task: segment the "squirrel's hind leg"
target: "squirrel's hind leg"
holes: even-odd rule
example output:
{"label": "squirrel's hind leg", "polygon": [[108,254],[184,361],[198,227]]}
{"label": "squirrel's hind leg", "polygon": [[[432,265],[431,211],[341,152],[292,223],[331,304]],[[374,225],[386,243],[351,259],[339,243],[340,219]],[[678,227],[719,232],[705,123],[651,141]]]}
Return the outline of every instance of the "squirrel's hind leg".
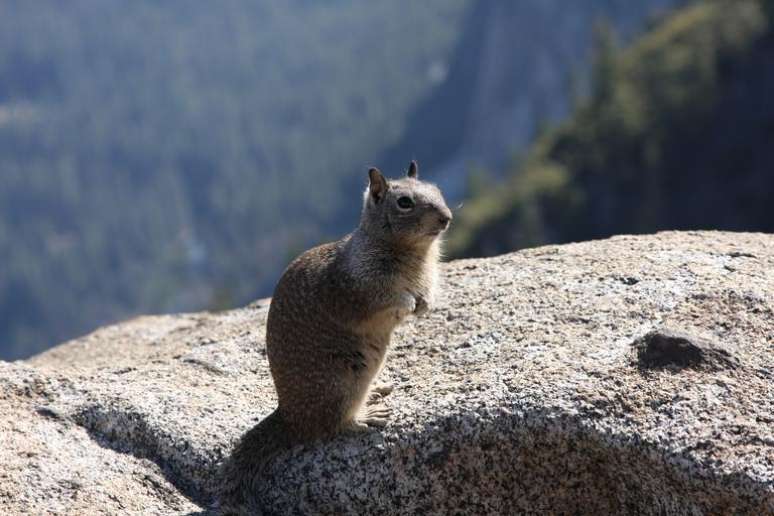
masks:
{"label": "squirrel's hind leg", "polygon": [[362,413],[357,420],[357,422],[374,427],[385,427],[387,424],[391,415],[391,409],[385,405],[374,405],[366,407],[362,410]]}
{"label": "squirrel's hind leg", "polygon": [[384,405],[373,405],[375,406],[362,407],[358,417],[347,422],[342,425],[341,431],[345,433],[361,433],[369,431],[372,427],[381,428],[385,427],[389,420],[391,413],[391,409]]}

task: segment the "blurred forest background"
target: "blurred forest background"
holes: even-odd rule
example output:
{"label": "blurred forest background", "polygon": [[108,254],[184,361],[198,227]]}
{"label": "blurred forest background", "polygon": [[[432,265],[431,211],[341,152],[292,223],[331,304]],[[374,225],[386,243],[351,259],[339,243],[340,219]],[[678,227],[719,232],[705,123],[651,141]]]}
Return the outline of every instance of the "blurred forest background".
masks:
{"label": "blurred forest background", "polygon": [[438,182],[459,209],[447,243],[452,257],[488,255],[539,244],[597,238],[617,233],[696,228],[774,231],[774,80],[774,0],[444,0],[361,2],[354,0],[225,0],[218,2],[138,0],[0,0],[0,359],[22,358],[103,324],[143,313],[226,308],[268,295],[286,263],[305,247],[341,236],[355,226],[367,166],[374,164],[397,176],[411,158],[419,159],[422,176]]}

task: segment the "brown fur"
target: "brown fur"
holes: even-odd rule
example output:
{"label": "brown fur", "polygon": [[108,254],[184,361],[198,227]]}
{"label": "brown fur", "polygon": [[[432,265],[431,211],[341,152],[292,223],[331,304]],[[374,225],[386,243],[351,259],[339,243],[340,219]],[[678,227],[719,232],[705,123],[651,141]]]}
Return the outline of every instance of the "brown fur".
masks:
{"label": "brown fur", "polygon": [[[359,227],[341,240],[314,248],[302,254],[287,267],[274,292],[267,323],[267,349],[270,368],[278,396],[278,409],[244,435],[224,467],[224,481],[220,502],[225,512],[258,511],[251,501],[260,484],[260,475],[269,459],[292,445],[330,438],[342,432],[363,430],[366,426],[359,418],[372,381],[382,367],[393,330],[409,314],[421,315],[434,303],[439,255],[438,236],[447,226],[452,216],[437,187],[416,179],[416,164],[412,163],[408,178],[387,182],[375,168],[370,171],[370,185],[366,193]],[[396,200],[408,196],[415,202],[412,210],[401,209]],[[364,422],[382,424],[381,417],[366,417]]]}

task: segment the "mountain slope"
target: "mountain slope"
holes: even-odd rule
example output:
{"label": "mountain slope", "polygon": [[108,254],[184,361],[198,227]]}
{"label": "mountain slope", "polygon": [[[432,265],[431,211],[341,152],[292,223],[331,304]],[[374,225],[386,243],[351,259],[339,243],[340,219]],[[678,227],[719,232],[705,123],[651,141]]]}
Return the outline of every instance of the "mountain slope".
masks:
{"label": "mountain slope", "polygon": [[467,0],[394,1],[387,3],[229,0],[221,2],[86,0],[4,1],[0,18],[0,296],[0,357],[11,358],[27,355],[100,324],[141,312],[189,310],[229,305],[267,294],[290,253],[340,229],[329,224],[342,203],[340,184],[362,183],[363,171],[384,144],[399,137],[406,111],[437,81],[428,70],[443,63],[454,40],[457,21],[464,15]]}
{"label": "mountain slope", "polygon": [[468,201],[449,244],[456,255],[486,255],[547,242],[563,242],[597,238],[623,232],[648,232],[664,229],[709,229],[774,231],[770,200],[774,194],[774,124],[774,101],[769,93],[774,90],[774,37],[760,3],[751,0],[736,2],[703,2],[681,11],[620,54],[602,44],[597,57],[590,99],[577,109],[568,121],[540,138],[523,160],[513,165],[507,185]]}

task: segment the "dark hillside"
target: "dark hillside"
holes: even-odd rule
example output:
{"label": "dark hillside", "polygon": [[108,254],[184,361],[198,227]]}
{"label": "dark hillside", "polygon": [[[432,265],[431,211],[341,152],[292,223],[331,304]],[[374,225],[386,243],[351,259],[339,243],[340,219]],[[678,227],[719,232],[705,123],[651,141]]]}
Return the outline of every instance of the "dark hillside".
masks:
{"label": "dark hillside", "polygon": [[758,1],[704,2],[680,12],[619,54],[602,39],[599,45],[590,99],[577,109],[569,121],[539,139],[525,159],[514,165],[507,186],[469,201],[450,244],[457,255],[486,255],[547,242],[564,242],[598,238],[620,233],[643,233],[666,229],[709,229],[774,231],[774,109],[774,35]]}

